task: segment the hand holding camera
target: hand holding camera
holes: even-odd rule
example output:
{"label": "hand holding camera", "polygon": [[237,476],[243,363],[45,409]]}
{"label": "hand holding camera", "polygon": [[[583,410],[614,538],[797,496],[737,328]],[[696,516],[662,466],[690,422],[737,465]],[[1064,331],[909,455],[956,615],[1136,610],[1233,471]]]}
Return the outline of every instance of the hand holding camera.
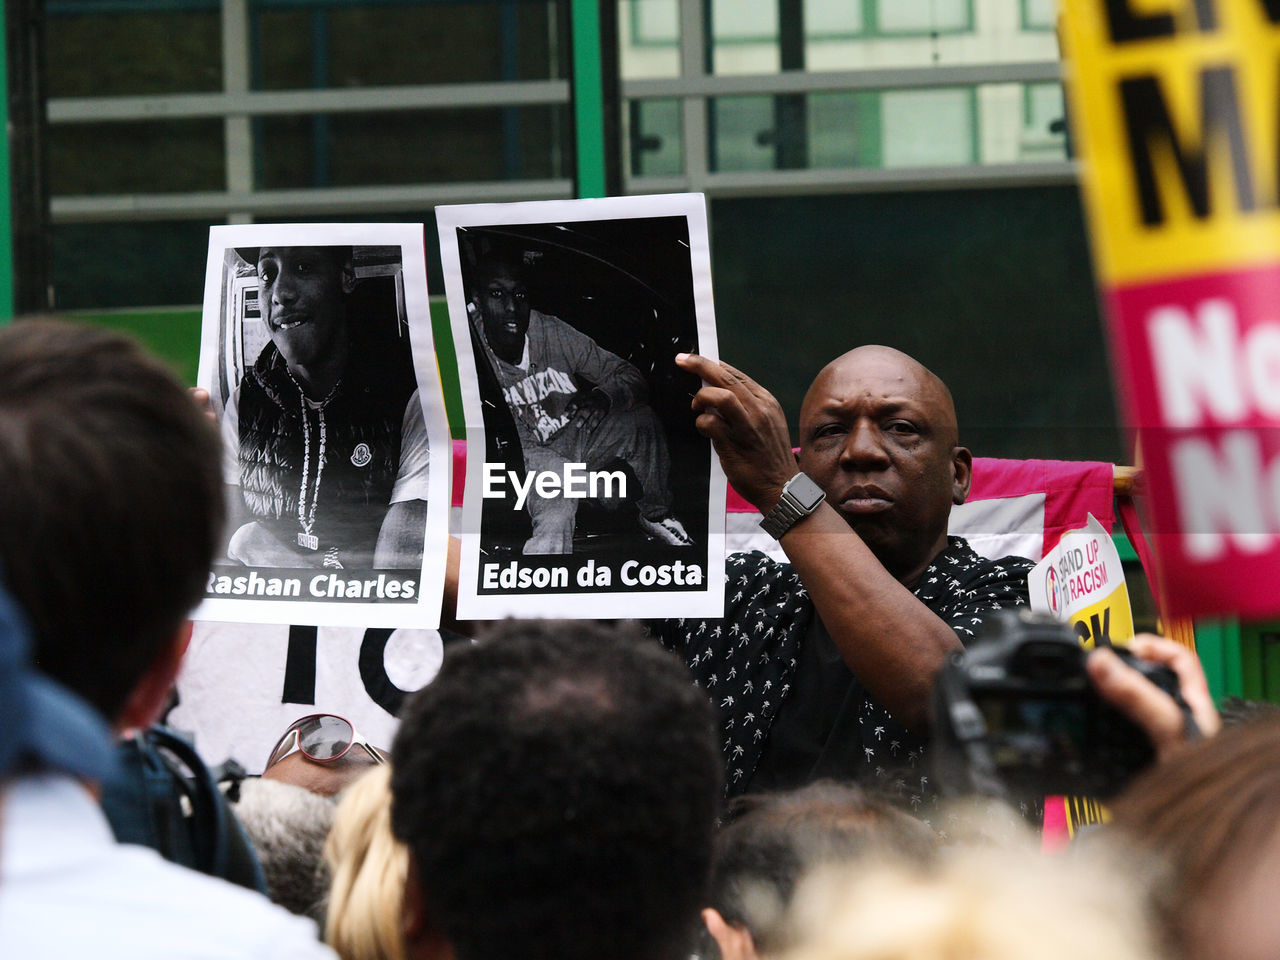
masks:
{"label": "hand holding camera", "polygon": [[[1101,697],[1140,726],[1149,737],[1161,761],[1188,744],[1181,706],[1174,698],[1144,682],[1141,674],[1129,668],[1128,664],[1110,648],[1099,648],[1087,657],[1085,667],[1090,679]],[[1128,652],[1143,661],[1164,666],[1176,674],[1179,694],[1202,735],[1211,736],[1221,729],[1221,721],[1212,700],[1203,670],[1197,657],[1190,649],[1173,641],[1151,634],[1140,634],[1128,643]]]}
{"label": "hand holding camera", "polygon": [[1192,736],[1216,731],[1220,725],[1195,655],[1174,643],[1147,635],[1134,641],[1131,650],[1116,648],[1086,654],[1069,626],[1025,610],[995,618],[980,641],[952,658],[939,674],[935,689],[934,761],[939,784],[961,791],[1017,798],[1062,794],[1107,798],[1120,791],[1136,773]]}

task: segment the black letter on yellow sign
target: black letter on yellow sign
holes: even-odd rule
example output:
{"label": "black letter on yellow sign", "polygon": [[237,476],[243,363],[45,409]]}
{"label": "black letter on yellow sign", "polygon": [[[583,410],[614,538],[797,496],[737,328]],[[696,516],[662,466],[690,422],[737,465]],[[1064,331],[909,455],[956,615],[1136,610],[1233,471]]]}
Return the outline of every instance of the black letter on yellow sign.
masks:
{"label": "black letter on yellow sign", "polygon": [[1149,75],[1122,80],[1120,86],[1132,166],[1140,200],[1142,222],[1149,226],[1159,225],[1165,220],[1165,210],[1159,193],[1152,149],[1163,145],[1171,155],[1194,215],[1202,220],[1212,213],[1209,192],[1209,152],[1224,134],[1229,145],[1236,199],[1240,211],[1253,210],[1256,205],[1246,143],[1232,69],[1226,66],[1205,69],[1201,74],[1201,120],[1198,138],[1194,133],[1184,142],[1175,129],[1157,77]]}
{"label": "black letter on yellow sign", "polygon": [[[1176,29],[1174,16],[1170,13],[1145,15],[1135,13],[1130,6],[1130,0],[1104,0],[1112,44],[1173,36]],[[1202,33],[1217,29],[1216,15],[1212,0],[1194,0],[1194,9],[1196,16],[1196,29]],[[1262,0],[1270,6],[1278,0]]]}
{"label": "black letter on yellow sign", "polygon": [[1096,613],[1090,615],[1090,624],[1087,624],[1082,620],[1075,623],[1074,630],[1082,643],[1086,643],[1092,637],[1095,648],[1106,646],[1113,646],[1110,636],[1110,608],[1105,608],[1101,617]]}

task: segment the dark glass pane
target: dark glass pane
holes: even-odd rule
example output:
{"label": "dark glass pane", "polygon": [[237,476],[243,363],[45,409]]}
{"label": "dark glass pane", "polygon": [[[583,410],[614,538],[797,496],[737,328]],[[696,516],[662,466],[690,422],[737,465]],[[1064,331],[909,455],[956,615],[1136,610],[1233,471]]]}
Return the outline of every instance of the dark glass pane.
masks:
{"label": "dark glass pane", "polygon": [[223,127],[221,120],[173,120],[162,122],[60,124],[50,127],[48,143],[49,181],[53,195],[73,195],[111,193],[152,193],[225,189]]}
{"label": "dark glass pane", "polygon": [[385,85],[543,79],[566,75],[555,55],[553,5],[529,0],[488,3],[422,3],[323,5],[286,9],[259,8],[251,27],[260,89],[340,88]]}
{"label": "dark glass pane", "polygon": [[562,159],[570,148],[567,107],[534,107],[463,110],[406,111],[371,114],[335,114],[310,117],[270,117],[257,121],[262,188],[286,188],[552,178],[568,175]]}
{"label": "dark glass pane", "polygon": [[146,12],[100,13],[75,13],[75,3],[50,3],[46,27],[48,96],[53,97],[114,96],[218,91],[222,86],[220,16],[217,3],[191,4],[189,10],[150,9]]}
{"label": "dark glass pane", "polygon": [[421,6],[398,7],[364,6],[332,13],[332,36],[342,38],[342,43],[333,45],[331,55],[331,78],[333,86],[427,83],[488,82],[496,80],[541,80],[562,75],[553,61],[551,45],[551,6],[544,2],[485,2],[468,4],[432,2]]}
{"label": "dark glass pane", "polygon": [[210,221],[185,221],[181,222],[67,224],[54,227],[51,232],[52,272],[56,307],[61,310],[97,309],[201,304]]}

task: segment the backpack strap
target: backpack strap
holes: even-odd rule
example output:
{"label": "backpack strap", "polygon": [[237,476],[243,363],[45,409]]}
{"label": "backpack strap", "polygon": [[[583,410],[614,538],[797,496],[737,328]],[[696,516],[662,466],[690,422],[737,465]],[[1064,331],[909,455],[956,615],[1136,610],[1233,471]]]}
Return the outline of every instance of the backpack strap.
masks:
{"label": "backpack strap", "polygon": [[153,848],[170,861],[266,894],[266,880],[253,848],[219,787],[219,781],[185,738],[170,729],[156,724],[117,745],[126,774],[104,786],[102,805],[119,842],[139,844]]}

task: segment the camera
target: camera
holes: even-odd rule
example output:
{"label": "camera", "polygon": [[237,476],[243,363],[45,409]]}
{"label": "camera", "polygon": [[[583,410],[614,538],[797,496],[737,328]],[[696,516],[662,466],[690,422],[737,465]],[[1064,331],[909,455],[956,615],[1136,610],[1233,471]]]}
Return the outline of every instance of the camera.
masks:
{"label": "camera", "polygon": [[[1107,799],[1120,791],[1130,779],[1154,760],[1154,748],[1143,730],[1100,698],[1084,670],[1085,652],[1071,627],[1044,615],[1009,611],[989,620],[985,632],[971,647],[952,656],[938,676],[933,695],[935,782],[945,790],[1023,799],[1057,794]],[[1122,647],[1114,647],[1116,654],[1176,700],[1190,724],[1190,713],[1179,693],[1176,675],[1168,668],[1137,659]]]}

